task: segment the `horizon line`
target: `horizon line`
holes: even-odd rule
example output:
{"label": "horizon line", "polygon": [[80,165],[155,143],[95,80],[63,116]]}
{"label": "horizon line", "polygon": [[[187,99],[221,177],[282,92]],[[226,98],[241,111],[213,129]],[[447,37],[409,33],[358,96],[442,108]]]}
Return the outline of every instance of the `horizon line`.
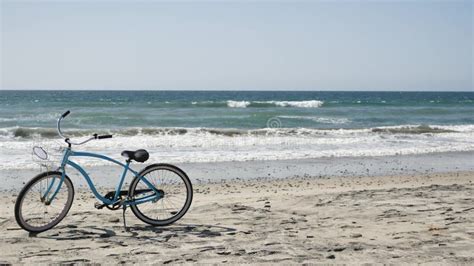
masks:
{"label": "horizon line", "polygon": [[112,91],[135,91],[139,92],[150,91],[150,92],[155,91],[179,91],[188,92],[192,91],[207,92],[238,92],[242,91],[255,92],[474,92],[474,89],[446,90],[441,89],[441,90],[411,90],[382,89],[378,90],[364,89],[330,89],[318,89],[312,90],[298,89],[294,90],[278,89],[265,90],[253,89],[232,89],[228,90],[220,89],[45,89],[41,88],[37,89],[7,89],[1,88],[0,91]]}

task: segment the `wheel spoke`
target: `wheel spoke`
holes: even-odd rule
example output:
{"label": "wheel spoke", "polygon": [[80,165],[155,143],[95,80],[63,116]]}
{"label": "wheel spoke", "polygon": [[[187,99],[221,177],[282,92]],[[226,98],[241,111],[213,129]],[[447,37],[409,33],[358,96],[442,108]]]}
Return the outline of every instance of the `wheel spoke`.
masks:
{"label": "wheel spoke", "polygon": [[[156,201],[150,201],[136,205],[132,205],[132,209],[137,216],[139,218],[148,223],[159,225],[169,224],[180,218],[188,210],[192,196],[192,189],[189,179],[178,171],[171,167],[159,167],[149,169],[147,172],[143,173],[143,177],[147,179],[155,188],[164,191],[164,197]],[[133,183],[131,190],[147,189],[147,186],[140,178]],[[143,196],[138,196],[135,198],[140,198]]]}
{"label": "wheel spoke", "polygon": [[[72,203],[73,193],[73,188],[69,179],[65,179],[54,199],[47,205],[41,197],[45,196],[45,199],[49,199],[56,191],[59,185],[61,176],[59,175],[47,175],[40,178],[31,184],[29,184],[26,190],[19,199],[18,216],[17,221],[27,230],[37,232],[48,230],[64,218]],[[52,183],[52,186],[46,196],[45,194]]]}

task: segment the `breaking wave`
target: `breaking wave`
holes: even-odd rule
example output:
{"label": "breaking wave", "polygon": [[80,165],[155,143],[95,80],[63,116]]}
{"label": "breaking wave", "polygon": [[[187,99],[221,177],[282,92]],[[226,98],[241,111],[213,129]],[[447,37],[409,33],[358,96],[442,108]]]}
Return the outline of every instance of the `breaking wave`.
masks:
{"label": "breaking wave", "polygon": [[235,108],[258,107],[286,107],[307,108],[318,108],[322,106],[324,102],[319,100],[297,101],[243,101],[239,101],[227,100],[227,106],[231,108]]}
{"label": "breaking wave", "polygon": [[[270,128],[254,129],[210,128],[128,128],[109,130],[69,130],[64,133],[71,137],[78,138],[95,133],[104,134],[109,133],[115,136],[111,139],[94,141],[78,148],[119,158],[121,150],[142,148],[148,150],[152,158],[172,163],[189,162],[211,162],[261,160],[278,160],[351,156],[378,156],[408,154],[417,154],[441,152],[474,151],[474,125],[442,126],[405,125],[401,126],[349,129]],[[54,145],[64,146],[53,128],[32,128],[16,127],[0,129],[0,146],[2,163],[0,169],[18,169],[37,167],[31,160],[31,148],[39,142]],[[105,162],[89,159],[77,159],[88,165],[100,165]]]}
{"label": "breaking wave", "polygon": [[311,116],[278,116],[279,118],[286,119],[306,120],[310,120],[318,123],[329,124],[345,124],[350,122],[352,121],[347,118],[335,117],[329,117]]}
{"label": "breaking wave", "polygon": [[227,106],[231,108],[245,108],[251,104],[249,101],[234,101],[231,100],[227,101]]}
{"label": "breaking wave", "polygon": [[[434,134],[445,133],[474,132],[474,125],[440,126],[442,125],[402,125],[398,126],[390,126],[384,127],[344,129],[336,128],[319,129],[309,128],[273,128],[251,129],[221,128],[192,128],[170,127],[165,128],[155,127],[140,128],[138,127],[111,129],[111,130],[98,129],[94,130],[88,129],[77,129],[67,130],[65,134],[71,137],[80,137],[89,136],[95,133],[102,134],[112,134],[116,136],[167,136],[190,135],[209,135],[226,136],[230,137],[235,136],[316,136],[332,134],[349,134],[360,133],[383,134]],[[0,129],[0,139],[6,140],[7,139],[28,139],[43,138],[52,139],[59,138],[55,128],[44,128],[12,127]],[[344,118],[313,117],[295,116],[279,116],[279,118],[288,119],[310,119],[321,123],[342,124],[349,121]]]}

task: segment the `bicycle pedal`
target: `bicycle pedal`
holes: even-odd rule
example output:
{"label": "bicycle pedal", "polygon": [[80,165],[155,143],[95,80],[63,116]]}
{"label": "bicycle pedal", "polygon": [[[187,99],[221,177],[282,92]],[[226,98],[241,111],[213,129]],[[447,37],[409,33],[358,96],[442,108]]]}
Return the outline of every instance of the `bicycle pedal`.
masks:
{"label": "bicycle pedal", "polygon": [[99,202],[95,202],[94,207],[97,209],[101,209],[105,207],[107,205]]}

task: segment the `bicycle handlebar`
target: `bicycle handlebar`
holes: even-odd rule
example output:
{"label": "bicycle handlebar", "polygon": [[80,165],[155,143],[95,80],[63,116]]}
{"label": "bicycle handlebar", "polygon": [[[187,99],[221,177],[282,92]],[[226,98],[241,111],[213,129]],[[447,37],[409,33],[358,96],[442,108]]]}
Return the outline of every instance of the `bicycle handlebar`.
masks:
{"label": "bicycle handlebar", "polygon": [[63,135],[60,127],[61,120],[65,117],[71,112],[69,110],[67,111],[61,115],[57,121],[57,129],[59,136],[60,136],[65,139],[69,139]]}
{"label": "bicycle handlebar", "polygon": [[101,135],[97,136],[97,139],[101,139],[112,138],[112,135]]}
{"label": "bicycle handlebar", "polygon": [[95,139],[99,139],[112,138],[112,135],[103,135],[93,134],[93,136]]}
{"label": "bicycle handlebar", "polygon": [[57,129],[59,136],[60,136],[65,139],[66,143],[70,144],[79,145],[84,144],[90,141],[95,139],[99,139],[112,138],[112,135],[103,135],[93,134],[93,136],[81,142],[73,142],[66,136],[62,133],[60,124],[63,118],[70,114],[70,111],[68,110],[59,117],[57,121]]}
{"label": "bicycle handlebar", "polygon": [[64,118],[71,113],[70,112],[69,110],[67,111],[60,116],[63,118]]}

